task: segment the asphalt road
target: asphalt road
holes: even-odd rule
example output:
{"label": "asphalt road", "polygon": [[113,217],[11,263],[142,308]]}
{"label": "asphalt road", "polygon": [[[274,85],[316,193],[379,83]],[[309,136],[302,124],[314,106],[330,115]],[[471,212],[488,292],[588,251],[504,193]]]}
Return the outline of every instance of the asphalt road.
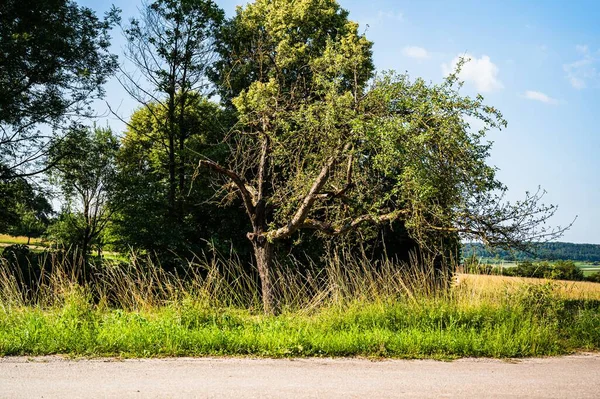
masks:
{"label": "asphalt road", "polygon": [[270,398],[335,398],[434,397],[486,398],[491,397],[600,398],[600,354],[583,354],[574,356],[554,358],[518,360],[465,359],[449,362],[424,360],[412,361],[395,360],[377,361],[354,359],[301,359],[287,360],[220,358],[129,360],[102,359],[94,360],[67,360],[57,357],[24,358],[18,357],[0,358],[0,398],[182,398],[186,397],[211,398]]}

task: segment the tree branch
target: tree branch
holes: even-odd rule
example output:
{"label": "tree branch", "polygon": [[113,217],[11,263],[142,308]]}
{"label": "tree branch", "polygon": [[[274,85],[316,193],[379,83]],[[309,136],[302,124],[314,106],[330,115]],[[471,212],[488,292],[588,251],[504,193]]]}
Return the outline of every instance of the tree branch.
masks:
{"label": "tree branch", "polygon": [[252,196],[246,187],[246,185],[243,180],[239,175],[232,171],[228,169],[224,168],[218,164],[212,161],[208,160],[200,160],[198,166],[199,167],[205,167],[210,169],[222,175],[226,176],[231,179],[238,189],[241,197],[244,203],[246,211],[251,220],[252,224],[254,224],[254,214],[255,208],[253,204]]}
{"label": "tree branch", "polygon": [[[330,157],[322,168],[319,174],[296,212],[289,223],[285,226],[273,231],[267,232],[267,238],[270,240],[285,238],[289,237],[301,227],[309,213],[315,201],[318,197],[318,194],[327,182],[330,170],[337,163],[337,154]],[[342,151],[347,151],[351,145],[347,144]]]}
{"label": "tree branch", "polygon": [[334,236],[340,235],[355,229],[364,223],[382,224],[383,223],[393,221],[399,218],[403,213],[403,211],[397,210],[384,214],[375,216],[368,214],[360,216],[340,226],[333,226],[332,224],[312,219],[306,219],[299,228],[313,229],[329,235]]}

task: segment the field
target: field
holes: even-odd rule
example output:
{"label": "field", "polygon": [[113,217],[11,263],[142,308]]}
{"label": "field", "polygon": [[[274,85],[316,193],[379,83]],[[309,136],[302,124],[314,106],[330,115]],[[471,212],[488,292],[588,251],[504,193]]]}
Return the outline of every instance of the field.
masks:
{"label": "field", "polygon": [[[4,234],[0,234],[0,247],[17,244],[27,245],[28,241],[28,237],[18,236],[13,236]],[[46,241],[38,238],[31,238],[30,242],[30,246],[34,247],[46,247],[50,244]]]}
{"label": "field", "polygon": [[457,274],[457,285],[463,289],[471,290],[477,296],[484,296],[488,295],[493,296],[503,291],[507,292],[518,291],[524,287],[536,285],[551,287],[553,294],[562,299],[569,300],[589,300],[600,301],[600,283],[576,281],[567,281],[517,277],[487,275],[465,274]]}
{"label": "field", "polygon": [[35,290],[24,290],[5,268],[0,271],[0,355],[47,355],[145,357],[180,356],[258,356],[262,357],[347,356],[404,358],[511,357],[542,356],[600,350],[600,284],[564,282],[490,276],[458,275],[450,290],[437,288],[425,272],[399,272],[397,265],[385,264],[377,268],[357,262],[328,265],[323,274],[301,281],[283,269],[277,277],[280,312],[275,317],[262,314],[256,280],[237,266],[227,262],[208,262],[198,266],[186,280],[162,271],[134,265],[122,270],[117,266],[94,273],[98,279],[95,284],[80,286],[66,265],[57,265],[42,286]]}

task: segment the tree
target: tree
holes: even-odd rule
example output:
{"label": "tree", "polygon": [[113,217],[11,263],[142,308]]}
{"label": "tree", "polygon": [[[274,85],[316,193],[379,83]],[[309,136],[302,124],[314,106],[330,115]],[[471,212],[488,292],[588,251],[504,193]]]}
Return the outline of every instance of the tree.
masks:
{"label": "tree", "polygon": [[70,243],[80,250],[85,261],[92,244],[100,235],[110,220],[114,210],[107,206],[115,176],[115,159],[119,146],[118,142],[110,129],[95,127],[93,129],[83,128],[71,132],[66,139],[54,145],[50,150],[50,159],[55,165],[51,172],[51,176],[61,189],[68,210],[66,218],[75,236],[79,238],[78,242]]}
{"label": "tree", "polygon": [[15,177],[10,179],[0,180],[0,232],[16,235],[23,235],[29,238],[34,237],[38,237],[44,233],[45,229],[49,222],[49,218],[52,213],[52,208],[47,198],[34,187],[27,179],[20,177]]}
{"label": "tree", "polygon": [[109,30],[118,18],[118,11],[114,9],[101,20],[89,8],[81,7],[71,0],[50,0],[41,2],[33,0],[4,0],[0,7],[0,89],[0,181],[41,172],[49,147],[49,139],[60,139],[58,132],[74,118],[91,115],[92,111],[88,106],[92,100],[103,96],[102,85],[117,66],[116,57],[109,53]]}
{"label": "tree", "polygon": [[[272,293],[272,270],[273,242],[290,236],[303,226],[318,196],[327,197],[325,184],[331,171],[344,158],[348,158],[351,145],[346,138],[351,129],[352,119],[364,86],[372,72],[371,43],[358,33],[356,24],[347,20],[347,13],[333,1],[310,0],[293,3],[278,1],[258,1],[238,10],[237,14],[227,27],[220,48],[222,58],[217,75],[222,78],[223,92],[241,93],[231,101],[239,113],[240,124],[229,169],[209,160],[201,161],[201,166],[210,168],[231,180],[239,192],[252,225],[252,231],[247,235],[253,246],[261,281],[265,312],[271,312],[274,308]],[[251,83],[246,89],[239,84],[247,74]],[[227,76],[233,78],[233,84],[228,84]]]}
{"label": "tree", "polygon": [[[164,137],[165,151],[168,161],[168,187],[167,196],[170,216],[180,222],[182,213],[181,200],[185,193],[187,163],[186,143],[192,134],[184,122],[186,109],[197,93],[202,92],[206,85],[205,72],[212,59],[214,35],[224,16],[223,12],[212,0],[156,0],[143,6],[141,19],[132,19],[129,26],[124,30],[128,44],[125,55],[137,70],[132,73],[124,72],[120,79],[124,88],[152,115],[158,109],[167,111],[154,116],[155,129]],[[136,127],[129,125],[130,130]]]}
{"label": "tree", "polygon": [[[200,167],[208,168],[228,180],[242,200],[253,229],[246,235],[252,244],[261,281],[264,310],[268,313],[275,312],[272,275],[274,245],[302,230],[313,230],[324,236],[337,236],[371,224],[384,224],[400,220],[424,251],[439,252],[439,242],[457,241],[460,234],[482,237],[498,237],[507,242],[529,236],[544,236],[536,227],[551,215],[553,208],[537,207],[536,197],[521,204],[497,206],[495,193],[504,189],[495,178],[495,170],[485,163],[491,145],[482,140],[487,129],[504,127],[505,123],[497,109],[484,105],[482,96],[474,99],[459,96],[456,73],[440,85],[428,85],[423,80],[410,81],[407,76],[390,73],[372,79],[371,43],[358,32],[358,24],[347,20],[347,14],[334,0],[306,0],[295,2],[272,0],[258,0],[238,10],[221,38],[220,50],[223,59],[214,74],[233,98],[224,98],[225,104],[235,106],[239,121],[232,134],[234,152],[225,166],[208,159],[199,162]],[[465,120],[467,116],[481,120],[486,126],[479,132],[472,132]]]}
{"label": "tree", "polygon": [[239,251],[244,248],[230,231],[246,229],[243,212],[240,216],[239,200],[226,207],[213,201],[214,193],[209,176],[202,174],[194,176],[195,166],[202,157],[223,161],[230,150],[222,143],[225,127],[231,124],[229,113],[222,111],[219,106],[196,93],[189,93],[183,123],[189,132],[182,156],[187,160],[183,171],[186,177],[179,202],[181,220],[172,219],[169,214],[168,190],[169,178],[169,161],[168,138],[162,130],[163,122],[167,117],[168,110],[163,104],[151,103],[135,112],[129,121],[117,158],[117,187],[112,201],[118,211],[115,215],[113,229],[119,245],[125,249],[130,248],[143,249],[154,255],[160,256],[160,265],[167,266],[175,255],[184,259],[204,251],[207,242],[228,253],[232,245]]}
{"label": "tree", "polygon": [[23,203],[18,204],[17,208],[20,218],[19,224],[13,227],[10,232],[16,236],[23,236],[27,237],[27,245],[29,245],[32,237],[33,238],[41,237],[45,232],[50,221],[49,216],[52,212],[51,206],[45,198],[41,197],[34,198],[34,207],[29,207]]}

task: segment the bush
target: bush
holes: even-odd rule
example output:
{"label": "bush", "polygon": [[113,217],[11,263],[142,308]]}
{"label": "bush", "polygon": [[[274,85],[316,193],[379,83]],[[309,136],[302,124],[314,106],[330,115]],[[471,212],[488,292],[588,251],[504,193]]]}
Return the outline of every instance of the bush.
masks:
{"label": "bush", "polygon": [[600,272],[597,272],[585,278],[585,280],[592,282],[600,283]]}
{"label": "bush", "polygon": [[518,264],[516,268],[513,271],[514,275],[520,277],[543,278],[551,278],[552,272],[552,267],[548,262],[533,263],[530,261],[525,261]]}
{"label": "bush", "polygon": [[516,277],[539,278],[562,280],[581,281],[585,280],[597,282],[600,282],[600,273],[596,273],[595,275],[585,278],[582,270],[572,261],[558,261],[553,264],[546,261],[540,262],[525,261],[518,263],[517,267],[507,268],[500,266],[493,266],[481,263],[476,259],[467,259],[464,264],[466,273],[479,274],[483,274],[502,275]]}
{"label": "bush", "polygon": [[573,261],[557,261],[553,266],[550,278],[554,279],[565,280],[569,280],[580,281],[584,280],[584,275],[582,271],[577,267]]}
{"label": "bush", "polygon": [[28,245],[19,244],[16,244],[5,247],[1,254],[0,261],[6,264],[11,275],[15,277],[16,281],[21,288],[32,288],[35,283],[38,279],[40,275],[40,269],[37,255],[29,249]]}

